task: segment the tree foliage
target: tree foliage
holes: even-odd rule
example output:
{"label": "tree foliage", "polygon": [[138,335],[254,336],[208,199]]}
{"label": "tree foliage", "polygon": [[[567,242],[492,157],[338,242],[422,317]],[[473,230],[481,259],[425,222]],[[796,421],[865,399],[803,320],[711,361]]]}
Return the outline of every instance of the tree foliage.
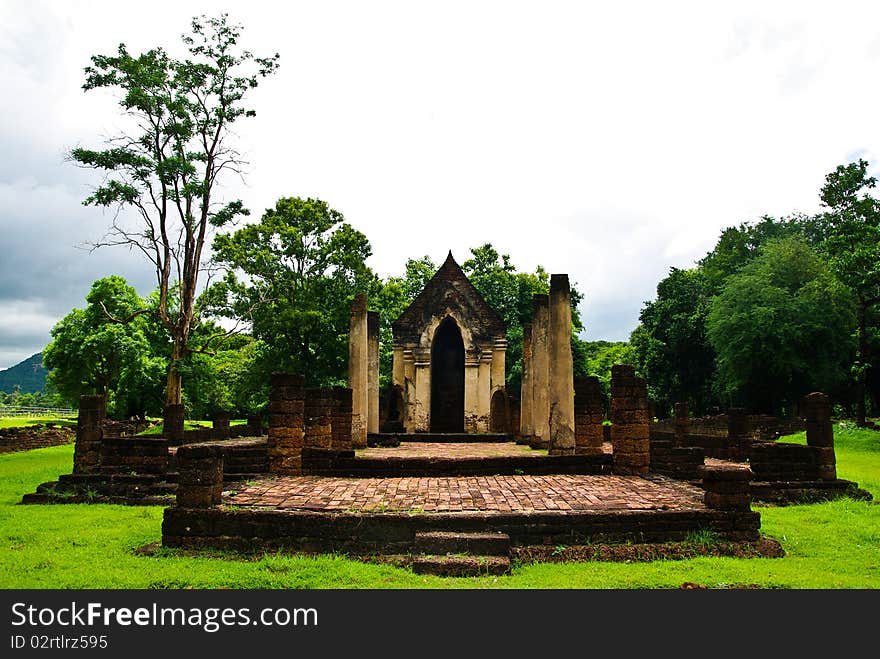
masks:
{"label": "tree foliage", "polygon": [[880,301],[880,203],[867,192],[876,186],[876,178],[867,174],[868,162],[862,159],[839,167],[828,175],[821,192],[822,203],[830,210],[823,216],[828,226],[828,236],[824,249],[830,256],[831,265],[840,280],[850,287],[857,299],[857,355],[852,366],[852,373],[857,385],[857,422],[863,426],[866,421],[865,390],[867,384],[872,385],[876,405],[880,407],[880,342],[876,313],[872,313]]}
{"label": "tree foliage", "polygon": [[251,324],[253,337],[260,342],[258,366],[266,377],[271,370],[287,370],[303,373],[310,384],[338,384],[346,381],[351,300],[357,291],[377,291],[378,281],[365,262],[372,252],[367,237],[345,222],[343,215],[318,199],[280,198],[273,208],[267,209],[259,223],[249,224],[231,234],[217,234],[214,243],[215,262],[230,272],[205,295],[216,312],[227,317],[244,320]]}
{"label": "tree foliage", "polygon": [[727,279],[719,295],[712,299],[706,325],[707,336],[717,355],[719,385],[729,401],[767,412],[790,411],[802,396],[813,390],[835,392],[846,380],[846,365],[851,358],[854,347],[851,338],[855,323],[855,308],[850,290],[840,282],[806,242],[796,237],[788,237],[767,242],[756,258]]}
{"label": "tree foliage", "polygon": [[145,303],[122,277],[110,276],[94,282],[86,298],[86,309],[75,308],[55,325],[51,331],[52,341],[43,351],[44,364],[49,369],[48,384],[72,405],[77,406],[81,394],[97,394],[107,398],[109,412],[128,415],[144,412],[138,396],[144,382],[155,376],[155,361],[148,338],[147,319],[138,316],[128,324],[114,323],[107,315],[129,316],[146,309]]}
{"label": "tree foliage", "polygon": [[[220,204],[216,188],[226,174],[240,174],[243,163],[232,142],[230,128],[240,119],[254,116],[254,110],[245,104],[246,95],[265,77],[276,71],[278,56],[260,58],[238,46],[241,29],[222,16],[193,18],[190,34],[182,36],[190,57],[176,60],[160,47],[132,56],[122,43],[114,55],[95,55],[86,69],[85,90],[107,89],[118,93],[121,113],[131,121],[130,130],[108,141],[103,149],[74,148],[69,155],[77,164],[105,172],[105,180],[83,203],[132,211],[117,214],[106,236],[94,246],[121,245],[138,251],[153,265],[160,295],[153,311],[170,338],[173,347],[168,364],[166,403],[179,403],[181,394],[180,366],[191,349],[190,336],[198,323],[197,294],[208,235],[246,212],[239,199]],[[118,317],[118,321],[127,322],[130,317]]]}

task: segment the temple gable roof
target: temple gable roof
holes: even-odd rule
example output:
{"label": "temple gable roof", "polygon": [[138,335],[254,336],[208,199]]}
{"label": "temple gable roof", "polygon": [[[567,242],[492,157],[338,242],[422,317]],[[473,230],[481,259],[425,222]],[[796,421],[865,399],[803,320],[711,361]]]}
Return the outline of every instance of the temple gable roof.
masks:
{"label": "temple gable roof", "polygon": [[461,321],[467,324],[473,338],[480,341],[491,341],[496,337],[503,337],[506,333],[505,324],[498,314],[491,308],[469,280],[453,257],[450,251],[445,261],[411,304],[392,325],[393,334],[396,340],[402,342],[418,342],[421,335],[432,319],[453,311],[458,315]]}

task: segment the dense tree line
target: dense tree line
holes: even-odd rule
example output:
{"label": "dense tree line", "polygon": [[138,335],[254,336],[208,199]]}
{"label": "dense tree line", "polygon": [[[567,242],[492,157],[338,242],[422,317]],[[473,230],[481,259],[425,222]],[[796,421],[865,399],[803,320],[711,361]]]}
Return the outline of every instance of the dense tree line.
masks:
{"label": "dense tree line", "polygon": [[661,411],[669,412],[674,401],[687,401],[698,414],[738,404],[759,412],[796,413],[798,400],[812,389],[829,392],[845,413],[852,414],[863,424],[869,408],[875,415],[880,407],[880,309],[880,208],[869,192],[875,185],[875,179],[867,175],[868,162],[862,160],[839,167],[828,175],[819,196],[827,210],[815,216],[767,217],[724,230],[714,248],[690,270],[673,269],[657,286],[657,298],[645,304],[640,315],[640,323],[630,338],[634,359]]}

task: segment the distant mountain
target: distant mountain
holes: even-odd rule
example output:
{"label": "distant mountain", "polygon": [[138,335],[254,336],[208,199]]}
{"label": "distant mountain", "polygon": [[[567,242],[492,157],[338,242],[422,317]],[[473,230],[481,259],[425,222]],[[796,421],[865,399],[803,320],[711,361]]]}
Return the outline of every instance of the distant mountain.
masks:
{"label": "distant mountain", "polygon": [[48,372],[43,366],[41,353],[37,353],[23,361],[7,369],[0,371],[0,392],[12,393],[17,384],[20,388],[20,393],[36,393],[44,389]]}

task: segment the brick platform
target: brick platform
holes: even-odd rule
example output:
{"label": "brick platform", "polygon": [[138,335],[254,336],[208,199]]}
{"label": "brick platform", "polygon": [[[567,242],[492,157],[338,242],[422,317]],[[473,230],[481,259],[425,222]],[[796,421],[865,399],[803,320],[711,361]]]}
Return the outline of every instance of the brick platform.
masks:
{"label": "brick platform", "polygon": [[354,479],[312,476],[271,478],[262,480],[223,498],[224,504],[293,510],[356,512],[506,512],[643,510],[642,511],[703,509],[703,490],[689,484],[660,477],[589,476],[579,475],[513,475],[509,476],[371,478]]}

